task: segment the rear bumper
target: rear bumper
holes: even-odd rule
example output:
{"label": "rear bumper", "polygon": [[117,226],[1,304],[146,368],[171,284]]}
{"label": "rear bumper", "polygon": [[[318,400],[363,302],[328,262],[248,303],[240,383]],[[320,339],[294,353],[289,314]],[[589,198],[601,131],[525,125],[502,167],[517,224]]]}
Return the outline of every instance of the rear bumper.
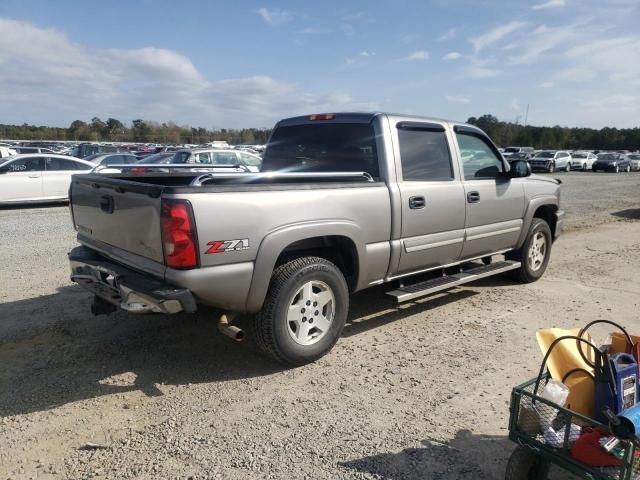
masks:
{"label": "rear bumper", "polygon": [[188,289],[177,288],[153,277],[139,273],[115,263],[109,261],[87,248],[81,246],[75,248],[68,254],[71,270],[71,280],[113,305],[131,313],[164,313],[169,314],[181,312],[194,312],[197,308],[194,297]]}

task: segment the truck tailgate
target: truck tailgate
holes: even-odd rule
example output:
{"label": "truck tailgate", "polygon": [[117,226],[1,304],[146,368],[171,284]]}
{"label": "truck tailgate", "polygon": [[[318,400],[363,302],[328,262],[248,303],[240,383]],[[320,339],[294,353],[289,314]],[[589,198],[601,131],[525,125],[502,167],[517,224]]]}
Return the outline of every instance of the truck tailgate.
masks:
{"label": "truck tailgate", "polygon": [[79,236],[98,241],[157,262],[163,262],[163,254],[160,223],[161,209],[160,187],[107,178],[102,178],[98,175],[73,176],[70,193],[70,199],[74,222]]}

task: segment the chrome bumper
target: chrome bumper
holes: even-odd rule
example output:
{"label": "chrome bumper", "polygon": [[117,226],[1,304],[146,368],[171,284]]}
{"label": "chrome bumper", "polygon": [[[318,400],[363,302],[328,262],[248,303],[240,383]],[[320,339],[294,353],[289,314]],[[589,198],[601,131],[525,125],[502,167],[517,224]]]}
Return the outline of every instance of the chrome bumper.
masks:
{"label": "chrome bumper", "polygon": [[156,278],[136,272],[120,265],[110,262],[86,247],[76,247],[68,254],[71,270],[71,280],[93,293],[100,298],[113,305],[131,313],[160,313],[171,314],[183,311],[192,312],[197,309],[195,299],[189,290],[176,288]]}

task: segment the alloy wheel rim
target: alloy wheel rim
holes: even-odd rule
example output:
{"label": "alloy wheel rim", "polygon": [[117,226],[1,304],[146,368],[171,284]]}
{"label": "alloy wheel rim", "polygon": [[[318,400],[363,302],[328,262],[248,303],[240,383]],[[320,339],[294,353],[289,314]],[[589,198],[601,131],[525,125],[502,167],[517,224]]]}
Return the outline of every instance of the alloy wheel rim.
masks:
{"label": "alloy wheel rim", "polygon": [[290,301],[287,316],[287,329],[291,338],[300,345],[307,346],[315,344],[323,338],[329,330],[335,316],[335,297],[331,288],[326,283],[316,280],[312,280],[305,283],[295,292]]}
{"label": "alloy wheel rim", "polygon": [[540,270],[540,269],[544,263],[547,253],[547,240],[545,236],[542,232],[537,232],[532,239],[529,249],[527,260],[530,269],[534,272]]}

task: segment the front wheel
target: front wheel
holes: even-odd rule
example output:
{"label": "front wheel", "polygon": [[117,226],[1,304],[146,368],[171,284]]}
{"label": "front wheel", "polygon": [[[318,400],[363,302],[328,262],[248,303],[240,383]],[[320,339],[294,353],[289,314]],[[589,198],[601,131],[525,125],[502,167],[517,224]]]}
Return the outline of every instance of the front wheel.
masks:
{"label": "front wheel", "polygon": [[552,235],[551,230],[548,224],[545,220],[538,218],[534,218],[531,225],[523,246],[519,249],[506,254],[506,258],[521,262],[521,266],[517,269],[512,271],[513,278],[523,283],[530,283],[538,280],[544,273],[547,267],[550,257],[552,242]]}
{"label": "front wheel", "polygon": [[617,166],[615,168],[615,173],[619,173],[620,172],[620,168],[621,167]]}
{"label": "front wheel", "polygon": [[626,170],[626,171],[628,174],[631,170],[630,165],[627,165]]}
{"label": "front wheel", "polygon": [[565,171],[568,172],[570,172],[571,168],[570,162],[569,164],[568,162],[565,168]]}
{"label": "front wheel", "polygon": [[314,257],[300,257],[279,266],[273,273],[271,282],[263,308],[254,318],[254,328],[259,349],[264,354],[282,363],[290,365],[301,365],[315,361],[327,353],[335,344],[339,338],[346,322],[349,305],[349,292],[344,276],[337,266],[324,258]]}
{"label": "front wheel", "polygon": [[553,173],[555,170],[555,162],[551,162],[548,167],[547,171],[549,172],[547,173]]}
{"label": "front wheel", "polygon": [[539,456],[530,450],[521,446],[517,446],[513,451],[508,461],[505,476],[505,480],[546,480],[550,469],[550,463]]}
{"label": "front wheel", "polygon": [[586,164],[582,164],[582,169],[583,171],[587,171],[587,164],[585,163]]}

